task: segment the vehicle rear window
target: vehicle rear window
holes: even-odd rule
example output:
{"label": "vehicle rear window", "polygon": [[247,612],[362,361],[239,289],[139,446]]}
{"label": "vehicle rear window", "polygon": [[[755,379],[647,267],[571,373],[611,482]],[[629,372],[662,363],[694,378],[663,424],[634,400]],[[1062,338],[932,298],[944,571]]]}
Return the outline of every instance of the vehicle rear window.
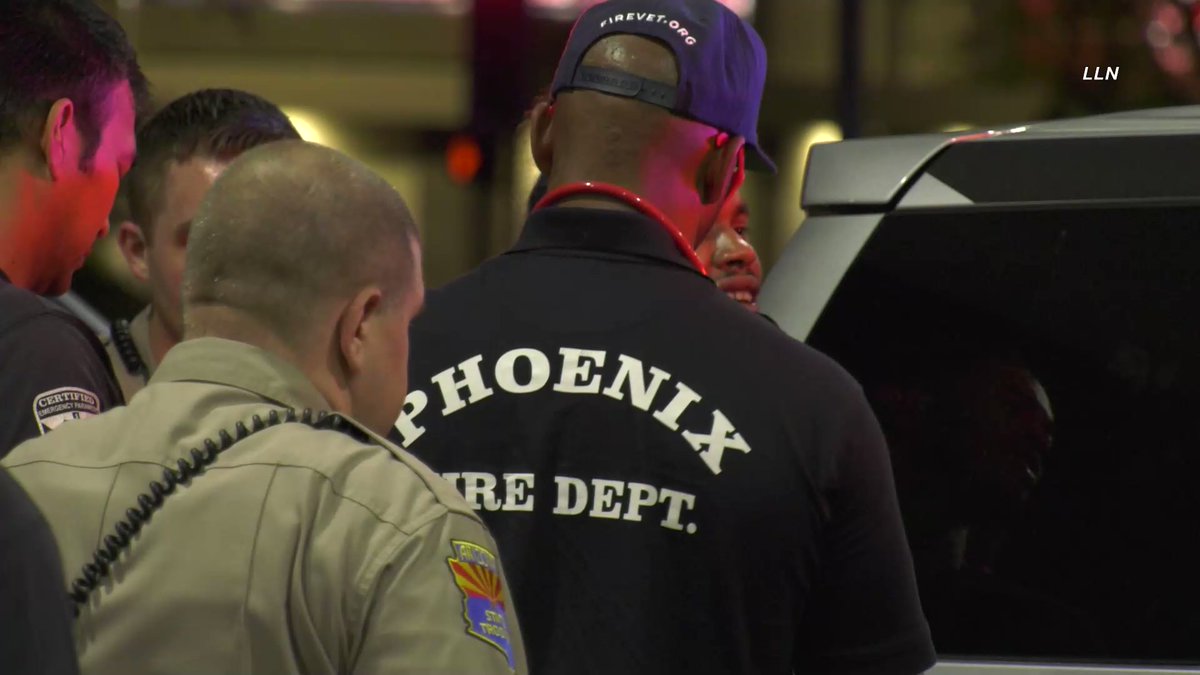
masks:
{"label": "vehicle rear window", "polygon": [[904,213],[886,217],[846,275],[807,341],[842,362],[862,383],[887,435],[925,609],[941,656],[1200,662],[1200,319],[1200,206],[1143,206],[1135,208]]}

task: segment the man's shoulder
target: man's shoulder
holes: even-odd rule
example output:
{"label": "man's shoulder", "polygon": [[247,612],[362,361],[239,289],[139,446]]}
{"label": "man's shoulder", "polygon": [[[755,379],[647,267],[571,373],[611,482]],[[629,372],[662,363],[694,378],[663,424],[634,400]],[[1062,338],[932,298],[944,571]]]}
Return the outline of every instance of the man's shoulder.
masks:
{"label": "man's shoulder", "polygon": [[[350,421],[335,429],[290,422],[283,409],[267,404],[239,405],[207,414],[195,409],[185,415],[182,408],[166,412],[162,385],[151,385],[146,390],[148,395],[98,417],[71,422],[48,434],[19,445],[2,463],[11,468],[47,463],[65,468],[107,470],[124,463],[157,463],[173,467],[177,459],[192,460],[190,449],[204,450],[207,440],[221,447],[227,437],[230,444],[210,466],[226,469],[269,465],[296,470],[326,486],[324,497],[356,505],[368,520],[384,522],[406,532],[451,513],[479,520],[469,505],[444,481],[413,456]],[[253,420],[256,414],[264,422],[260,430]],[[247,429],[243,440],[239,425]]]}
{"label": "man's shoulder", "polygon": [[426,291],[423,309],[410,325],[410,335],[418,361],[425,361],[428,356],[439,351],[438,346],[450,346],[474,342],[479,335],[509,332],[513,327],[503,321],[508,315],[504,308],[514,299],[510,288],[505,292],[507,278],[503,270],[508,266],[495,259],[484,262],[478,267],[446,284]]}
{"label": "man's shoulder", "polygon": [[0,341],[21,345],[27,355],[38,355],[55,354],[70,361],[84,362],[99,366],[103,372],[106,359],[102,338],[68,310],[36,294],[4,284],[0,286]]}
{"label": "man's shoulder", "polygon": [[743,328],[729,338],[757,367],[753,376],[765,396],[794,401],[804,400],[813,404],[824,403],[836,405],[861,396],[861,385],[842,365],[826,354],[790,336],[773,323],[751,315]]}
{"label": "man's shoulder", "polygon": [[115,441],[123,435],[132,435],[130,419],[124,405],[98,412],[104,413],[65,421],[43,434],[29,439],[16,446],[2,461],[3,465],[11,468],[43,462],[74,468],[108,466],[114,463],[114,458],[124,446],[118,447]]}
{"label": "man's shoulder", "polygon": [[[22,441],[41,435],[63,423],[96,415],[105,410],[121,405],[123,400],[113,380],[102,345],[86,325],[65,311],[52,306],[38,297],[30,294],[14,303],[0,304],[0,387],[6,402],[11,401],[0,417],[0,456]],[[17,309],[11,314],[5,313],[11,306]]]}
{"label": "man's shoulder", "polygon": [[439,287],[427,289],[424,301],[424,309],[415,320],[414,325],[427,325],[459,318],[463,304],[482,301],[487,297],[488,293],[483,281],[485,271],[491,272],[496,266],[495,261],[486,261],[478,268],[472,270]]}
{"label": "man's shoulder", "polygon": [[668,344],[685,345],[697,358],[735,379],[741,378],[753,382],[753,390],[762,391],[765,396],[785,396],[805,391],[834,389],[852,391],[858,387],[857,381],[834,359],[784,332],[774,321],[752,312],[718,292],[704,293],[697,292],[691,302],[657,324],[639,328],[648,332],[671,331],[673,339]]}
{"label": "man's shoulder", "polygon": [[0,283],[0,338],[14,331],[40,331],[52,326],[60,328],[65,325],[77,329],[69,312],[46,299],[31,292],[6,283]]}
{"label": "man's shoulder", "polygon": [[[633,341],[641,345],[661,344],[692,353],[698,360],[719,364],[732,360],[736,366],[730,371],[741,371],[745,377],[765,381],[773,388],[791,389],[833,385],[854,388],[858,384],[849,373],[831,358],[787,334],[773,320],[751,312],[714,289],[676,279],[676,294],[663,298],[650,321],[622,321],[606,334],[613,341]],[[504,280],[498,270],[513,265],[502,257],[427,294],[424,311],[413,324],[414,339],[444,348],[478,344],[482,332],[500,332],[513,338],[549,337],[550,332],[531,323],[515,324],[491,305],[504,294],[495,286]],[[672,302],[679,293],[687,293],[682,301]]]}
{"label": "man's shoulder", "polygon": [[302,424],[285,424],[255,452],[230,461],[252,462],[261,453],[272,455],[281,466],[306,468],[325,481],[335,498],[355,503],[375,518],[407,532],[418,529],[429,522],[453,513],[479,521],[478,516],[454,489],[414,456],[350,420],[344,420],[338,429],[318,428]]}

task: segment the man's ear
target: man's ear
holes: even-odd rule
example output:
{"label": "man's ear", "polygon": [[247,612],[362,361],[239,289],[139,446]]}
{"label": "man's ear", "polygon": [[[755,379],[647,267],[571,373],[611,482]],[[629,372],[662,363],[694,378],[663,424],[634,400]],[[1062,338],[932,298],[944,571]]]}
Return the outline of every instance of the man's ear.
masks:
{"label": "man's ear", "polygon": [[536,165],[543,175],[549,175],[553,162],[553,147],[552,136],[554,109],[554,103],[548,100],[538,102],[530,112],[530,147],[532,156]]}
{"label": "man's ear", "polygon": [[124,221],[118,226],[117,239],[118,246],[133,276],[140,281],[149,282],[149,275],[147,257],[148,244],[141,227],[130,221]]}
{"label": "man's ear", "polygon": [[699,191],[704,204],[723,204],[736,188],[735,179],[741,170],[741,159],[745,141],[743,137],[720,133],[710,140],[711,147],[701,168]]}
{"label": "man's ear", "polygon": [[372,329],[379,320],[379,316],[383,308],[383,297],[381,288],[370,286],[359,291],[343,308],[338,318],[337,327],[337,338],[340,352],[347,369],[347,374],[352,375],[363,372],[367,366],[367,350],[371,339],[380,339],[373,335]]}
{"label": "man's ear", "polygon": [[79,168],[69,166],[69,164],[78,162],[78,148],[80,141],[77,125],[76,111],[72,101],[62,97],[53,103],[43,122],[40,145],[50,179],[57,180],[65,175],[67,171]]}

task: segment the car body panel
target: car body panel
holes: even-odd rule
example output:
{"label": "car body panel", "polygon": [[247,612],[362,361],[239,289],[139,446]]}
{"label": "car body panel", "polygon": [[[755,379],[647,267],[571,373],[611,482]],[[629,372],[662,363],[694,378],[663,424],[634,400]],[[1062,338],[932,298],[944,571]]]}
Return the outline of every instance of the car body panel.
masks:
{"label": "car body panel", "polygon": [[[920,211],[964,213],[995,208],[1069,209],[1083,206],[1200,203],[1200,105],[1019,125],[1007,129],[959,134],[933,134],[865,139],[818,145],[811,150],[806,172],[802,205],[808,215],[768,275],[759,298],[759,307],[795,339],[806,341],[852,265],[889,214]],[[1158,665],[1150,662],[1114,664],[1040,660],[1002,661],[952,657],[940,662],[933,672],[939,675],[1060,675],[1084,673],[1111,675],[1169,675],[1200,672],[1200,664]]]}

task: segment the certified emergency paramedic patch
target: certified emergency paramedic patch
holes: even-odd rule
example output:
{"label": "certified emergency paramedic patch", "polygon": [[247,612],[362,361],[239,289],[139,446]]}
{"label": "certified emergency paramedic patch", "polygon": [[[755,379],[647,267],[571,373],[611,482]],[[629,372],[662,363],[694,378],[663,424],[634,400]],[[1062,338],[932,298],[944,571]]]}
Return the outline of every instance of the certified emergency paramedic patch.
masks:
{"label": "certified emergency paramedic patch", "polygon": [[466,541],[452,540],[451,545],[454,555],[447,560],[457,585],[464,594],[464,618],[467,624],[467,632],[500,650],[506,657],[510,669],[515,667],[506,614],[503,585],[496,556],[481,546]]}
{"label": "certified emergency paramedic patch", "polygon": [[63,423],[72,420],[90,417],[100,413],[100,398],[95,394],[83,389],[72,387],[63,387],[38,394],[34,399],[32,409],[40,434],[44,434],[56,428]]}

